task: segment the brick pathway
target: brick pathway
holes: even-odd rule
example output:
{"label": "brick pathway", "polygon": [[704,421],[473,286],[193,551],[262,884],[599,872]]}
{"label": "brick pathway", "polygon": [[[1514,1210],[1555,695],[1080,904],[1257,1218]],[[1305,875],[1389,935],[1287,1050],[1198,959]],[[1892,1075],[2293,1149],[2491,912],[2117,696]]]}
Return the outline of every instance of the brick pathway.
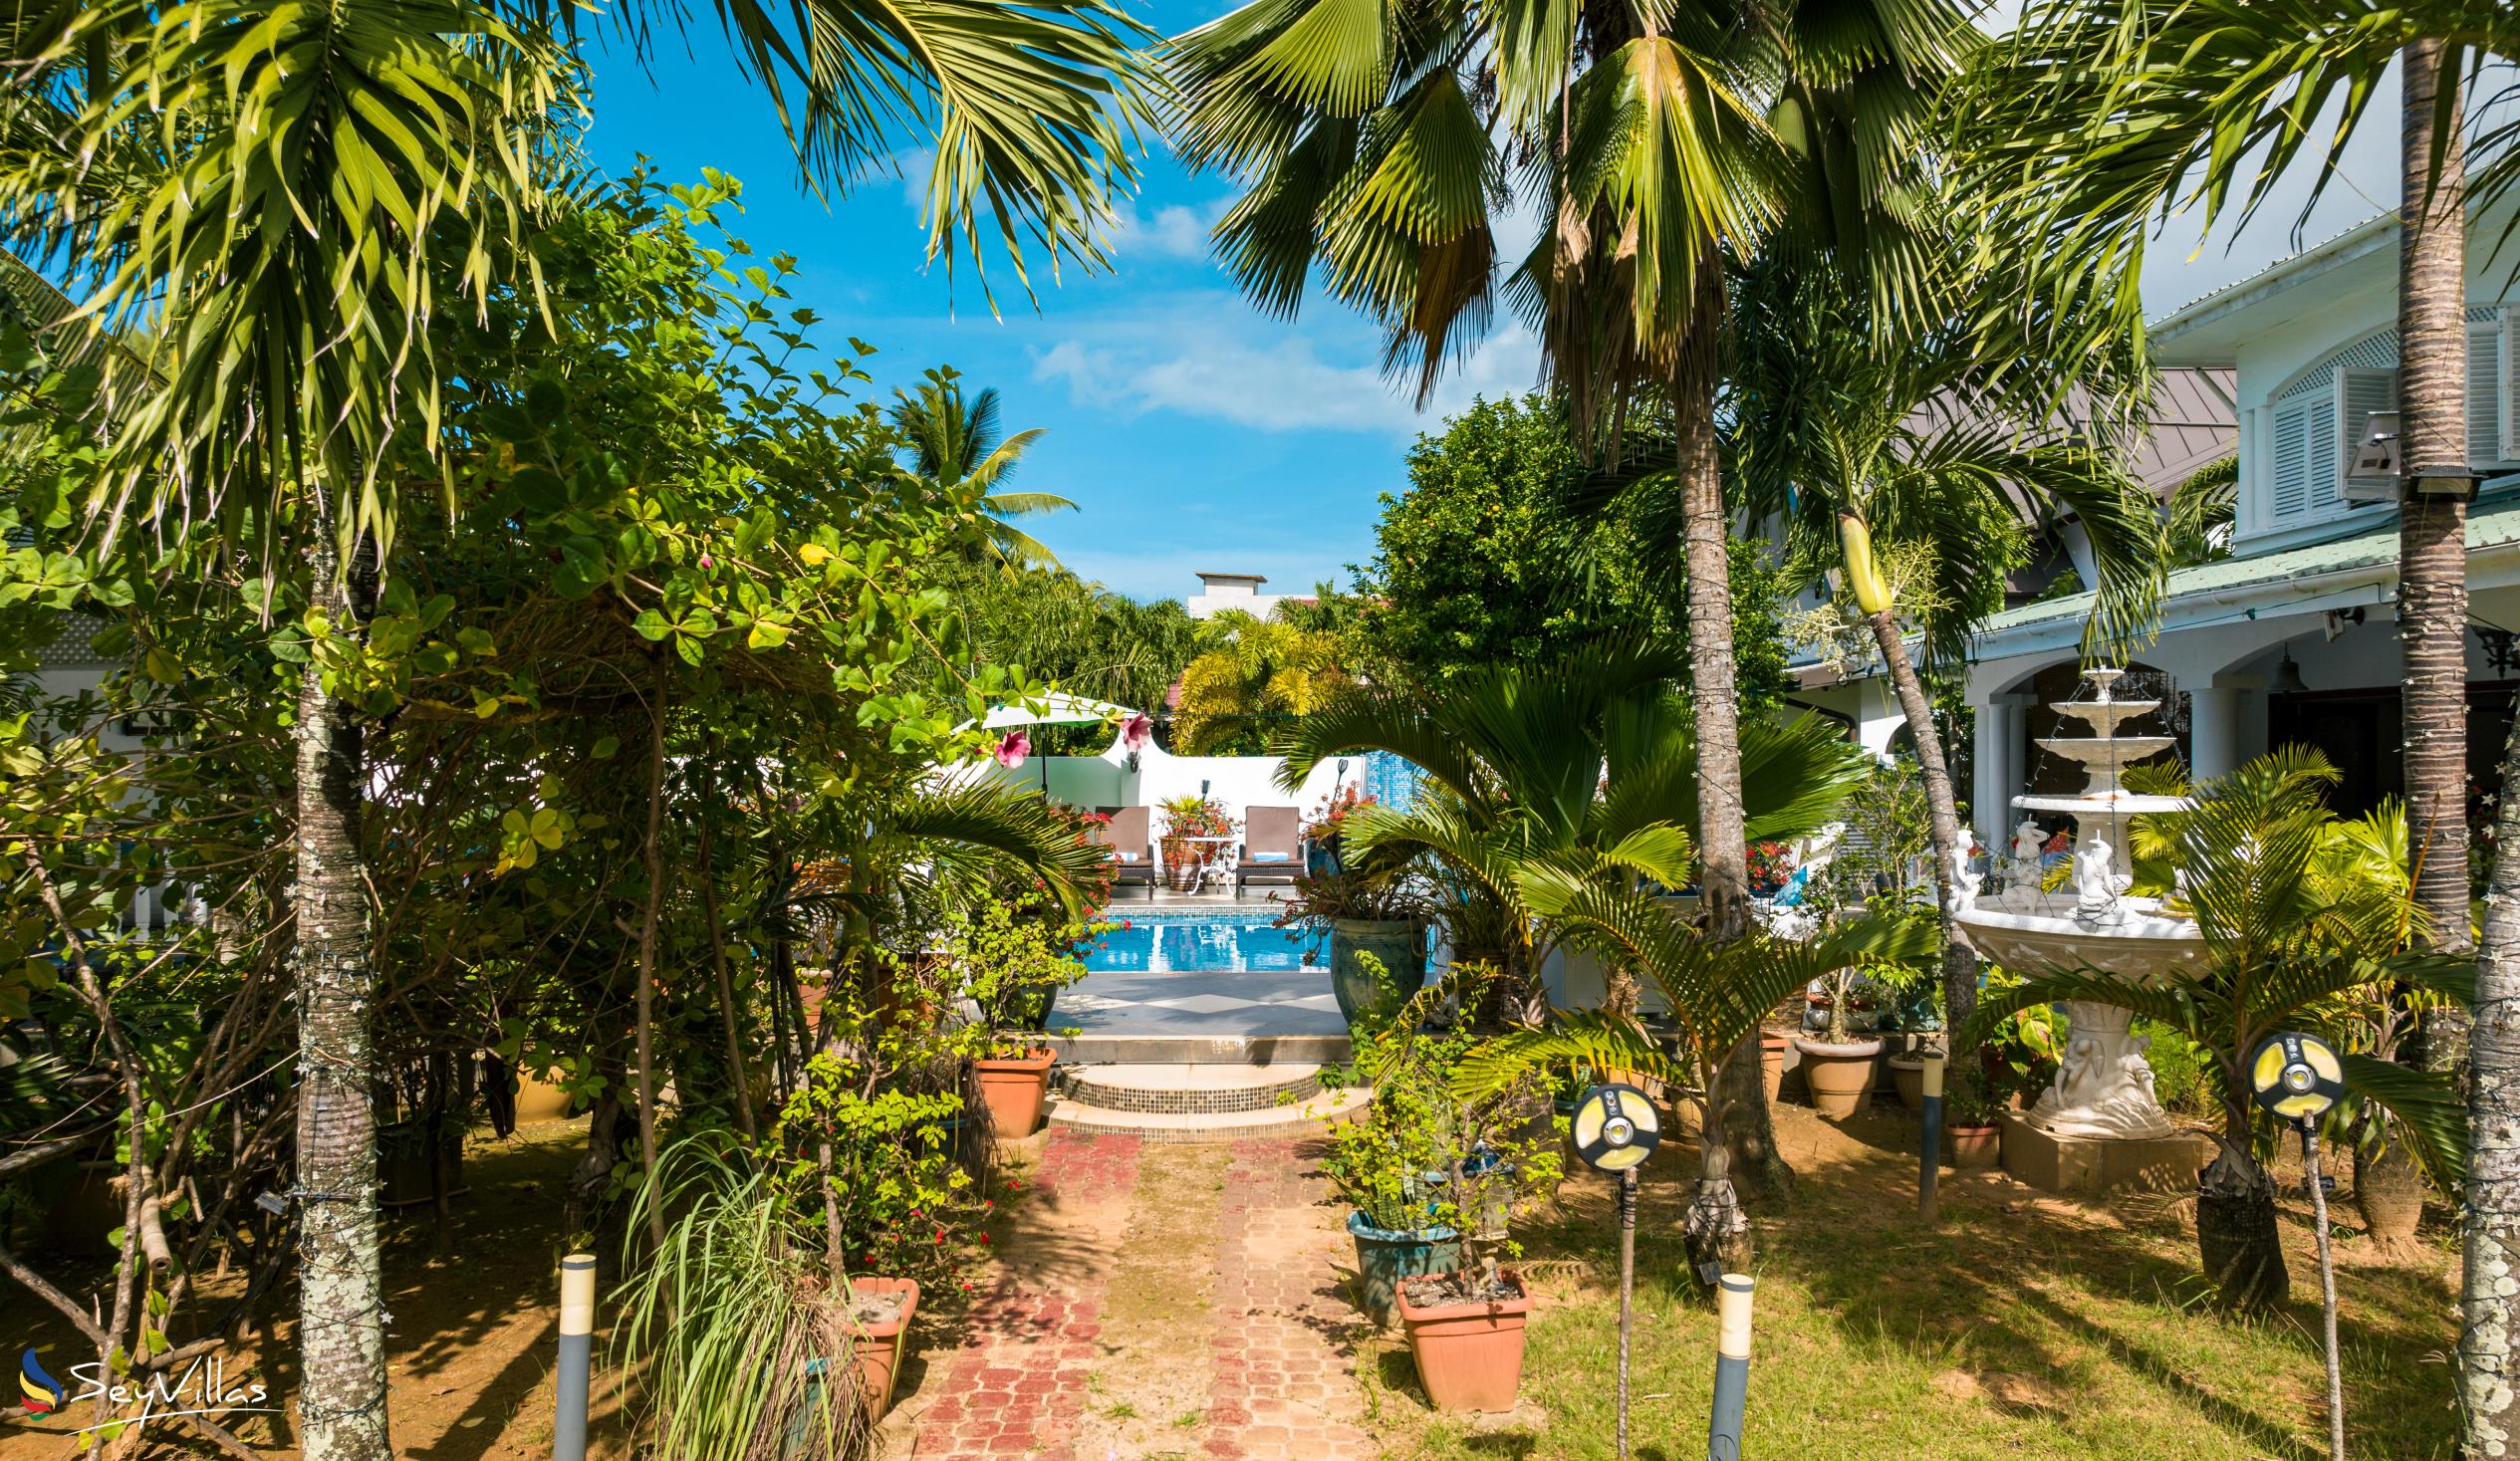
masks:
{"label": "brick pathway", "polygon": [[[903,1397],[893,1453],[933,1461],[1022,1456],[1048,1461],[1112,1461],[1188,1453],[1253,1461],[1365,1461],[1379,1453],[1359,1423],[1363,1407],[1351,1357],[1370,1329],[1345,1298],[1340,1275],[1354,1260],[1304,1139],[1237,1142],[1219,1183],[1215,1148],[1143,1146],[1133,1136],[1091,1136],[1058,1129],[1049,1138],[1028,1200],[999,1242],[999,1275],[973,1313],[959,1349],[932,1357],[915,1396]],[[1140,1315],[1171,1304],[1165,1354],[1151,1357],[1127,1335],[1104,1330],[1115,1280],[1126,1261],[1128,1284],[1145,1284],[1149,1272],[1169,1272],[1158,1294],[1119,1290]],[[1157,1363],[1185,1386],[1186,1412],[1172,1418],[1144,1413],[1144,1370]],[[1145,1227],[1193,1219],[1201,1237],[1152,1270],[1143,1260]],[[1139,1212],[1139,1190],[1166,1191],[1158,1173],[1171,1177],[1169,1202],[1182,1203],[1185,1175],[1207,1193],[1199,1212]],[[1124,1259],[1134,1224],[1138,1226],[1136,1257]]]}
{"label": "brick pathway", "polygon": [[1235,1144],[1220,1226],[1216,1311],[1223,1320],[1211,1341],[1214,1376],[1204,1448],[1209,1455],[1267,1461],[1343,1461],[1377,1454],[1371,1439],[1354,1423],[1362,1410],[1351,1357],[1372,1329],[1344,1295],[1338,1268],[1354,1265],[1352,1247],[1307,1160],[1309,1141],[1255,1140]]}
{"label": "brick pathway", "polygon": [[911,1454],[921,1459],[1039,1456],[1047,1461],[1069,1461],[1101,1336],[1100,1299],[1110,1271],[1106,1259],[1125,1223],[1141,1153],[1135,1136],[1081,1135],[1062,1131],[1052,1134],[1032,1183],[1033,1195],[1003,1241],[997,1280],[973,1310],[962,1348],[927,1364]]}

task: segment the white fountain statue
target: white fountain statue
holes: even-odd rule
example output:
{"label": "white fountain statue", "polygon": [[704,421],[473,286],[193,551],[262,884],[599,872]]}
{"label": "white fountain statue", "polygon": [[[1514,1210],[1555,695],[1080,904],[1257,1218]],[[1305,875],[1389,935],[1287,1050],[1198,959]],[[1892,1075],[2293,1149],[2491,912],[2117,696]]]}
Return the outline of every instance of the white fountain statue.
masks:
{"label": "white fountain statue", "polygon": [[[2157,708],[2157,700],[2116,700],[2112,690],[2125,671],[2098,667],[2088,672],[2095,698],[2051,705],[2060,715],[2086,722],[2097,734],[2041,738],[2040,746],[2085,765],[2089,785],[2077,796],[2018,796],[2013,805],[2024,813],[2066,813],[2076,821],[2073,885],[2050,893],[2039,889],[2040,829],[2027,817],[2014,834],[2007,886],[1999,893],[1973,900],[1956,915],[1965,937],[1980,953],[2000,965],[2024,973],[2098,970],[2137,982],[2200,961],[2203,945],[2191,919],[2164,913],[2158,899],[2130,895],[2129,823],[2138,815],[2185,810],[2187,798],[2132,794],[2119,785],[2123,767],[2174,745],[2169,736],[2118,734],[2120,724]],[[2131,1013],[2110,1005],[2071,1001],[2065,1006],[2070,1024],[2057,1077],[2022,1119],[2053,1137],[2092,1140],[2150,1140],[2174,1135],[2174,1125],[2155,1099],[2145,1038],[2131,1034]]]}

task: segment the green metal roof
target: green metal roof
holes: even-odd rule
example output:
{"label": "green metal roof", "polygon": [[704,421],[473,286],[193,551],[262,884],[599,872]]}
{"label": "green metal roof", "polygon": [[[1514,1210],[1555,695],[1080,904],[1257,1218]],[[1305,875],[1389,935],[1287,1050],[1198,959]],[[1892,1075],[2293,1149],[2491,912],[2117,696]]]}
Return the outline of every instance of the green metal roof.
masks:
{"label": "green metal roof", "polygon": [[[2163,597],[2164,605],[2186,596],[2235,590],[2355,569],[2395,565],[2398,555],[2398,527],[2394,516],[2382,526],[2354,535],[2266,554],[2228,559],[2178,570],[2169,575]],[[2095,597],[2088,591],[2022,606],[1990,617],[1979,628],[1980,635],[2061,619],[2081,619],[2090,613]],[[2468,551],[2520,542],[2520,497],[2477,506],[2467,524]]]}

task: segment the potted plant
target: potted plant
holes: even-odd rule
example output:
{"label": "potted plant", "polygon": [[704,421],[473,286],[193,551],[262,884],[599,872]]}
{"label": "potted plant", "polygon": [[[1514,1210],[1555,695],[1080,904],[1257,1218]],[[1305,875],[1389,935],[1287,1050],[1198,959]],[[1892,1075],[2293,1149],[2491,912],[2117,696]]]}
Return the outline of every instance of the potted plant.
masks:
{"label": "potted plant", "polygon": [[918,1304],[920,1288],[915,1279],[856,1275],[850,1281],[846,1312],[852,1328],[851,1352],[856,1362],[859,1390],[869,1422],[880,1421],[886,1413],[906,1350],[908,1331]]}
{"label": "potted plant", "polygon": [[1200,882],[1204,868],[1229,856],[1241,826],[1219,801],[1200,795],[1184,795],[1159,804],[1165,815],[1164,830],[1158,844],[1166,883],[1173,891],[1188,892]]}
{"label": "potted plant", "polygon": [[1047,1022],[1058,990],[1081,979],[1087,970],[1074,954],[1080,944],[1117,925],[1070,923],[1045,899],[1002,897],[983,901],[961,919],[951,934],[952,957],[963,991],[979,1010],[987,1046],[972,1058],[976,1080],[995,1134],[1014,1140],[1033,1134],[1042,1123],[1049,1074],[1057,1058],[1047,1039]]}
{"label": "potted plant", "polygon": [[1302,831],[1305,872],[1312,876],[1335,875],[1343,869],[1342,830],[1347,820],[1357,813],[1376,804],[1377,799],[1356,783],[1342,783],[1309,813]]}
{"label": "potted plant", "polygon": [[[1517,1252],[1509,1231],[1512,1214],[1523,1201],[1555,1188],[1563,1120],[1534,1121],[1533,1111],[1546,1112],[1548,1092],[1537,1076],[1477,1100],[1463,1098],[1455,1089],[1455,1067],[1476,1042],[1457,1012],[1476,1008],[1492,966],[1460,966],[1366,1033],[1356,1072],[1376,1093],[1363,1122],[1333,1128],[1329,1170],[1340,1193],[1358,1206],[1349,1226],[1358,1246],[1360,1303],[1379,1325],[1400,1320],[1430,1402],[1438,1409],[1511,1410],[1518,1388],[1530,1295],[1506,1260]],[[1456,1016],[1448,1025],[1436,1019],[1448,1007]]]}
{"label": "potted plant", "polygon": [[1353,1027],[1385,1019],[1424,985],[1432,906],[1401,868],[1350,865],[1335,873],[1296,877],[1291,894],[1272,896],[1282,904],[1277,926],[1306,926],[1328,935],[1333,991],[1345,1019]]}
{"label": "potted plant", "polygon": [[1854,1114],[1869,1098],[1877,1080],[1877,1062],[1884,1045],[1879,1038],[1856,1033],[1854,1004],[1865,979],[1861,969],[1852,965],[1832,971],[1823,981],[1827,991],[1827,1021],[1820,1038],[1798,1037],[1795,1042],[1812,1103],[1824,1116],[1843,1117]]}
{"label": "potted plant", "polygon": [[1991,1168],[1999,1162],[2001,1150],[2001,1117],[2009,1110],[2012,1097],[2010,1084],[2002,1075],[1980,1070],[1947,1071],[1941,1147],[1944,1163],[1956,1168],[1972,1169]]}

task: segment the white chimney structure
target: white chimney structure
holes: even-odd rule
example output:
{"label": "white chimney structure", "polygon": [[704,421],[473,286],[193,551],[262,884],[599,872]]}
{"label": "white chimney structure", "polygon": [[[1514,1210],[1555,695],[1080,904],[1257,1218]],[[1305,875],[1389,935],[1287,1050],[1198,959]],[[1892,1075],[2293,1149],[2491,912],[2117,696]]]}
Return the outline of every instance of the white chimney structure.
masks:
{"label": "white chimney structure", "polygon": [[1263,575],[1252,574],[1197,572],[1202,590],[1184,600],[1189,616],[1202,620],[1228,609],[1240,609],[1263,619],[1269,618],[1278,604],[1288,596],[1264,594],[1259,589],[1268,581]]}

